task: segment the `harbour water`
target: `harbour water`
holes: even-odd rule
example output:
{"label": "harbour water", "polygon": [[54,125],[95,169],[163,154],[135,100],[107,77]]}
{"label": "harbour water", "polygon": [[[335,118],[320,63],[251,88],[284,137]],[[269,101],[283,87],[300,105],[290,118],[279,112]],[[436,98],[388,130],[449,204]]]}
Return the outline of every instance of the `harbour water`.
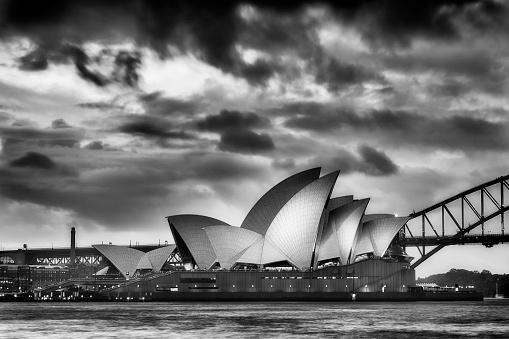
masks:
{"label": "harbour water", "polygon": [[457,338],[473,337],[490,338],[509,338],[509,299],[487,299],[483,302],[418,302],[384,303],[274,303],[270,302],[214,303],[197,302],[181,303],[166,302],[136,303],[88,302],[74,303],[59,302],[41,303],[0,303],[0,338],[216,338],[252,338],[269,337],[291,338],[296,337],[313,338],[320,337],[371,338]]}

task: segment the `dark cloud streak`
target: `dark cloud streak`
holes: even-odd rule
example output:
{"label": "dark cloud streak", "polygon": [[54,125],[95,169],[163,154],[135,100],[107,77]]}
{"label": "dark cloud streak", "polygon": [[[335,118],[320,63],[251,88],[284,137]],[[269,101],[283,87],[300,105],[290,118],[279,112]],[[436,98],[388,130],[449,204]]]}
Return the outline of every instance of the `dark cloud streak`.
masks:
{"label": "dark cloud streak", "polygon": [[[319,104],[309,103],[293,104],[280,110],[278,114],[291,116],[285,122],[285,126],[295,129],[311,131],[317,133],[341,131],[345,133],[369,133],[372,138],[379,138],[394,146],[415,145],[465,151],[507,151],[509,147],[509,123],[505,122],[495,123],[482,118],[459,115],[454,115],[443,117],[426,116],[412,112],[387,110],[373,111],[363,114],[357,114],[350,110],[328,108]],[[297,112],[296,116],[292,118],[290,112]]]}
{"label": "dark cloud streak", "polygon": [[375,149],[368,145],[363,144],[359,146],[357,155],[345,149],[340,148],[336,149],[333,153],[328,156],[321,155],[313,158],[307,166],[311,166],[313,164],[323,166],[323,172],[329,172],[340,169],[342,174],[348,174],[357,172],[365,174],[369,176],[388,176],[396,174],[399,172],[399,168],[383,151]]}
{"label": "dark cloud streak", "polygon": [[223,110],[217,115],[209,115],[202,120],[197,121],[197,127],[201,130],[219,132],[231,129],[247,129],[268,127],[270,123],[267,118],[260,116],[255,113],[243,113],[236,111]]}
{"label": "dark cloud streak", "polygon": [[275,145],[272,139],[268,134],[262,133],[257,133],[247,129],[242,129],[240,130],[229,130],[222,133],[218,148],[224,151],[240,153],[255,154],[263,153],[275,149]]}
{"label": "dark cloud streak", "polygon": [[10,162],[10,167],[22,167],[35,168],[49,170],[56,169],[57,166],[55,162],[48,157],[42,154],[35,152],[28,152],[20,158],[14,160]]}

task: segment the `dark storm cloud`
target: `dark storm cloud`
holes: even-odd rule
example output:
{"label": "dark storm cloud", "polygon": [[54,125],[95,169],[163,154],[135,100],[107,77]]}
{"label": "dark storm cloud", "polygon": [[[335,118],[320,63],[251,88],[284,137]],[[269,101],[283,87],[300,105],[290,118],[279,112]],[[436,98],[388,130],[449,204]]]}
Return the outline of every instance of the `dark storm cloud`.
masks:
{"label": "dark storm cloud", "polygon": [[375,48],[383,47],[394,48],[408,48],[415,37],[445,41],[461,40],[463,34],[456,24],[456,20],[465,12],[477,18],[483,18],[486,25],[495,28],[506,10],[504,3],[488,0],[436,0],[428,1],[424,0],[418,1],[366,0],[362,1],[332,1],[328,3],[343,21],[354,27],[362,34],[363,38]]}
{"label": "dark storm cloud", "polygon": [[115,62],[116,68],[114,72],[115,76],[122,82],[131,87],[135,87],[137,85],[139,78],[137,71],[138,68],[141,64],[141,55],[138,53],[134,53],[132,54],[126,51],[121,51],[116,55]]}
{"label": "dark storm cloud", "polygon": [[2,152],[6,154],[12,151],[16,154],[17,147],[27,148],[25,147],[55,147],[55,146],[72,148],[78,145],[83,138],[85,133],[83,129],[73,127],[68,124],[62,119],[58,119],[52,122],[52,127],[43,129],[29,125],[30,124],[20,121],[16,121],[10,126],[0,126],[0,138],[2,138],[2,143],[3,147]]}
{"label": "dark storm cloud", "polygon": [[222,110],[218,115],[209,115],[202,120],[198,120],[197,125],[198,129],[207,131],[220,132],[232,129],[244,129],[261,128],[269,126],[269,120],[255,113],[243,113],[236,111]]}
{"label": "dark storm cloud", "polygon": [[[384,60],[385,65],[390,68],[405,72],[432,72],[440,76],[447,78],[442,86],[445,93],[449,92],[464,93],[476,89],[478,89],[488,93],[499,94],[504,92],[506,77],[502,70],[502,66],[500,62],[492,56],[488,55],[485,51],[468,51],[461,49],[456,50],[452,50],[443,52],[434,51],[420,52],[410,54],[392,55]],[[461,81],[455,79],[455,77],[461,79]]]}
{"label": "dark storm cloud", "polygon": [[[499,17],[504,5],[489,0],[447,0],[398,2],[386,0],[382,1],[298,1],[286,2],[253,1],[252,6],[261,9],[261,18],[246,22],[239,17],[239,7],[251,2],[231,1],[212,2],[194,1],[137,1],[133,0],[104,2],[96,0],[52,1],[9,0],[4,2],[4,10],[0,20],[4,29],[0,36],[25,35],[32,39],[36,44],[50,48],[64,42],[80,44],[89,41],[106,41],[122,37],[132,39],[139,45],[151,47],[162,57],[172,56],[170,45],[185,53],[191,53],[201,58],[206,62],[225,71],[244,78],[253,85],[265,84],[268,79],[286,67],[276,57],[286,50],[298,51],[300,57],[313,63],[322,60],[322,52],[312,28],[315,23],[304,17],[305,9],[310,6],[323,6],[331,8],[338,20],[357,29],[365,40],[376,46],[408,46],[414,37],[422,37],[434,39],[459,39],[461,35],[454,23],[457,16],[466,12],[477,18],[482,18],[485,26],[491,17]],[[140,59],[132,55],[119,54],[116,59],[123,67],[123,81],[128,85],[134,86],[138,77],[135,71]],[[259,49],[273,55],[267,60],[259,60],[252,64],[246,63],[235,48],[239,42],[242,47]],[[82,77],[101,87],[107,83],[100,73],[93,70],[82,60],[75,65]],[[369,72],[336,66],[336,73],[347,73],[345,78],[372,77]],[[43,69],[46,60],[33,54],[23,65],[29,69]]]}
{"label": "dark storm cloud", "polygon": [[170,98],[164,97],[161,92],[152,92],[154,93],[143,94],[139,96],[140,100],[144,103],[148,114],[162,116],[170,116],[180,114],[190,115],[194,115],[199,108],[200,104],[200,98],[193,98],[189,100],[178,99],[174,98]]}
{"label": "dark storm cloud", "polygon": [[266,84],[267,80],[271,78],[275,74],[278,69],[282,69],[276,64],[261,60],[257,60],[254,64],[245,64],[240,67],[239,74],[244,78],[252,85],[261,85]]}
{"label": "dark storm cloud", "polygon": [[96,72],[88,68],[89,58],[87,54],[79,47],[74,45],[64,45],[61,49],[62,54],[69,57],[73,60],[79,75],[84,79],[91,82],[97,86],[101,87],[107,85],[109,81],[106,76],[98,72]]}
{"label": "dark storm cloud", "polygon": [[55,129],[64,128],[72,128],[72,126],[67,123],[64,119],[59,119],[52,121],[52,125],[51,127]]}
{"label": "dark storm cloud", "polygon": [[15,125],[11,126],[0,126],[0,137],[19,140],[81,140],[83,136],[84,132],[81,128],[76,128],[72,127],[66,128],[43,129],[30,126],[18,126]]}
{"label": "dark storm cloud", "polygon": [[[33,151],[29,151],[22,156],[11,161],[10,162],[8,168],[0,168],[0,173],[5,179],[5,183],[8,184],[10,178],[14,175],[22,175],[28,182],[31,178],[38,177],[43,177],[47,176],[52,177],[72,177],[76,176],[76,171],[72,168],[66,165],[57,163],[46,155]],[[45,172],[41,174],[40,170],[44,170]],[[17,172],[22,169],[21,173]]]}
{"label": "dark storm cloud", "polygon": [[377,150],[367,145],[363,145],[359,147],[359,152],[366,166],[364,170],[367,174],[374,175],[387,175],[394,174],[398,172],[398,167],[383,151]]}
{"label": "dark storm cloud", "polygon": [[335,59],[330,59],[328,63],[323,67],[320,68],[317,73],[315,79],[317,83],[326,84],[329,90],[334,92],[351,85],[359,85],[366,81],[374,80],[381,83],[385,82],[384,78],[374,72],[369,70],[362,66],[342,63]]}
{"label": "dark storm cloud", "polygon": [[[227,200],[232,192],[228,190],[232,182],[236,183],[260,179],[265,169],[244,157],[236,157],[220,152],[190,152],[170,158],[165,154],[153,157],[140,154],[129,154],[122,152],[111,152],[105,156],[103,152],[95,152],[85,149],[72,149],[76,157],[67,157],[64,164],[52,159],[43,155],[35,156],[25,155],[14,161],[23,167],[9,166],[0,168],[0,195],[19,202],[28,202],[44,206],[65,209],[80,217],[102,223],[110,227],[124,229],[134,227],[139,228],[140,223],[153,219],[154,214],[163,215],[170,205],[169,201],[172,197],[186,192],[178,191],[184,182],[191,182],[195,185],[206,185],[216,193],[216,199]],[[79,175],[70,171],[64,172],[65,167],[79,168]]]}
{"label": "dark storm cloud", "polygon": [[99,140],[95,140],[83,146],[83,150],[84,149],[95,151],[102,151],[100,150],[109,151],[118,151],[120,150],[116,148],[107,143],[103,143],[103,141]]}
{"label": "dark storm cloud", "polygon": [[345,149],[336,149],[333,154],[326,156],[318,156],[310,160],[308,167],[313,164],[322,166],[325,173],[330,172],[340,169],[342,174],[347,174],[357,172],[363,173],[369,176],[388,176],[398,173],[399,169],[398,167],[383,151],[375,149],[367,145],[361,145],[358,149],[358,156]]}
{"label": "dark storm cloud", "polygon": [[[129,87],[137,87],[139,79],[138,71],[142,63],[141,53],[136,51],[132,52],[121,50],[114,56],[114,52],[106,48],[92,58],[88,56],[85,58],[75,58],[75,65],[83,77],[95,83],[99,86],[103,86],[109,83],[119,83]],[[105,75],[93,70],[93,63],[102,64],[108,64],[112,69],[110,73]],[[89,61],[93,58],[93,62]],[[114,60],[108,60],[114,58]]]}
{"label": "dark storm cloud", "polygon": [[506,5],[503,1],[479,1],[472,6],[468,6],[462,13],[465,22],[474,27],[479,31],[485,32],[488,31],[494,31],[499,32],[501,27],[507,27],[507,19],[508,9]]}
{"label": "dark storm cloud", "polygon": [[194,136],[186,132],[173,130],[173,125],[168,121],[161,119],[156,119],[146,116],[138,116],[130,119],[130,121],[123,123],[118,129],[119,132],[125,133],[146,138],[161,139],[182,139],[187,140],[194,139]]}
{"label": "dark storm cloud", "polygon": [[78,107],[82,108],[97,109],[103,111],[111,109],[120,108],[122,108],[120,106],[105,102],[92,102],[88,103],[82,103],[75,105]]}
{"label": "dark storm cloud", "polygon": [[[124,229],[147,218],[160,201],[166,197],[170,191],[160,183],[171,182],[171,173],[166,173],[162,170],[152,169],[148,166],[141,166],[135,162],[124,162],[116,164],[114,159],[110,157],[107,162],[95,156],[96,166],[89,177],[84,179],[79,176],[70,176],[57,170],[46,171],[42,173],[33,171],[27,173],[25,168],[11,167],[7,169],[0,169],[2,180],[0,184],[0,195],[19,202],[28,202],[48,207],[65,209],[81,217],[104,223],[112,227],[119,226]],[[89,152],[86,158],[90,161],[92,154],[101,152]],[[169,175],[165,180],[164,174]],[[108,164],[115,167],[108,168]]]}
{"label": "dark storm cloud", "polygon": [[257,154],[266,152],[275,149],[275,145],[269,134],[255,132],[251,129],[262,128],[270,126],[270,120],[255,113],[243,113],[236,111],[222,110],[218,115],[209,115],[202,119],[197,121],[196,125],[199,130],[215,132],[221,134],[220,141],[217,146],[220,150],[231,152],[251,154]]}
{"label": "dark storm cloud", "polygon": [[[91,57],[79,46],[65,42],[60,44],[56,43],[50,46],[39,46],[34,50],[19,59],[19,69],[27,71],[39,71],[47,69],[49,64],[74,63],[78,74],[85,80],[89,81],[97,86],[102,87],[114,82],[123,84],[130,87],[136,87],[139,79],[138,70],[142,62],[140,53],[121,50],[114,56],[112,50],[104,49],[97,55]],[[110,74],[103,74],[99,71],[93,68],[94,63],[102,64],[111,63],[112,70]]]}
{"label": "dark storm cloud", "polygon": [[48,68],[48,61],[45,54],[42,50],[38,49],[27,54],[19,59],[20,63],[19,67],[21,70],[32,71],[39,71],[44,70]]}
{"label": "dark storm cloud", "polygon": [[429,93],[435,97],[447,97],[456,98],[461,96],[472,91],[472,87],[466,84],[460,82],[449,79],[443,83],[430,84],[427,89]]}
{"label": "dark storm cloud", "polygon": [[251,154],[257,154],[266,152],[275,149],[275,145],[272,139],[268,134],[262,133],[257,133],[248,129],[243,129],[239,130],[229,130],[222,133],[218,148],[221,150],[231,152]]}
{"label": "dark storm cloud", "polygon": [[36,1],[6,1],[2,19],[5,28],[4,34],[26,34],[39,44],[50,45],[70,40],[78,43],[94,40],[112,38],[124,35],[135,40],[142,45],[147,45],[163,56],[169,56],[168,44],[173,44],[183,48],[198,48],[204,59],[216,66],[229,68],[233,61],[231,51],[236,34],[235,25],[235,16],[236,2],[221,2],[217,3],[185,1],[162,2],[158,1],[111,1],[107,2],[90,0],[66,1],[49,1],[42,4]]}
{"label": "dark storm cloud", "polygon": [[[58,146],[67,147],[73,147],[76,145],[78,145],[81,138],[78,139],[74,138],[70,138],[68,139],[57,139],[45,141],[39,141],[40,146],[41,145]],[[52,124],[51,128],[54,129],[72,129],[73,127],[67,123],[64,119],[57,119],[52,122]]]}
{"label": "dark storm cloud", "polygon": [[[240,71],[237,75],[243,76],[252,84],[263,84],[276,73],[284,79],[293,79],[302,74],[302,68],[281,58],[286,54],[299,57],[311,65],[320,64],[323,58],[323,48],[318,44],[319,38],[316,32],[318,24],[317,20],[305,17],[304,6],[297,4],[286,7],[279,2],[270,3],[263,4],[259,13],[252,18],[239,23],[239,34],[238,43],[244,48],[259,50],[264,52],[265,56],[254,63],[240,66]],[[262,4],[256,3],[255,7]]]}
{"label": "dark storm cloud", "polygon": [[359,133],[367,133],[372,137],[400,147],[407,145],[416,145],[466,151],[505,151],[509,149],[509,122],[492,122],[479,117],[456,115],[441,117],[421,115],[413,112],[384,110],[369,112],[361,115],[349,110],[330,108],[320,104],[312,103],[303,103],[302,105],[296,104],[289,105],[279,110],[278,114],[291,116],[292,111],[296,116],[285,121],[285,126],[295,129],[306,130],[318,133],[333,132],[352,133],[360,137]]}
{"label": "dark storm cloud", "polygon": [[363,1],[359,2],[359,7],[355,9],[354,19],[364,38],[376,45],[394,45],[407,46],[410,42],[413,36],[417,35],[442,39],[448,39],[457,37],[458,33],[451,20],[450,12],[442,10],[445,6],[465,5],[474,1],[424,1],[403,2],[385,0],[383,1]]}
{"label": "dark storm cloud", "polygon": [[[120,122],[114,120],[114,132],[119,132],[131,135],[137,137],[138,141],[145,141],[149,143],[149,146],[154,146],[162,148],[188,147],[198,140],[198,139],[195,135],[184,130],[165,119],[159,116],[143,115],[126,115],[121,117]],[[135,141],[133,145],[138,145]]]}
{"label": "dark storm cloud", "polygon": [[57,166],[55,162],[48,157],[42,154],[35,152],[28,152],[20,158],[14,160],[10,162],[10,167],[23,167],[36,168],[48,170],[56,169]]}
{"label": "dark storm cloud", "polygon": [[76,67],[81,77],[86,80],[89,81],[95,85],[101,87],[106,86],[109,82],[109,80],[103,75],[98,72],[95,72],[88,69],[85,65],[86,64],[76,64]]}
{"label": "dark storm cloud", "polygon": [[98,140],[94,141],[93,141],[83,147],[83,148],[91,150],[100,150],[104,149],[104,146],[102,141]]}

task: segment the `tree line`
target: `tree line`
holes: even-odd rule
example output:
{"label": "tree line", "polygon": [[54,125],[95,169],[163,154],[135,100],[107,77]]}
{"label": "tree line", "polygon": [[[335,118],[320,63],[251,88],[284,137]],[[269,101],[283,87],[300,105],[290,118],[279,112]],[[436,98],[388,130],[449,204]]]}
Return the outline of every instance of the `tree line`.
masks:
{"label": "tree line", "polygon": [[493,297],[496,292],[496,286],[498,282],[498,293],[506,296],[504,297],[509,297],[509,274],[493,274],[487,270],[483,270],[482,272],[476,271],[470,271],[463,269],[452,269],[446,273],[436,274],[423,278],[419,278],[415,281],[418,283],[435,283],[440,286],[454,286],[458,285],[463,287],[470,286],[474,286],[475,290],[478,291],[483,292],[484,297]]}

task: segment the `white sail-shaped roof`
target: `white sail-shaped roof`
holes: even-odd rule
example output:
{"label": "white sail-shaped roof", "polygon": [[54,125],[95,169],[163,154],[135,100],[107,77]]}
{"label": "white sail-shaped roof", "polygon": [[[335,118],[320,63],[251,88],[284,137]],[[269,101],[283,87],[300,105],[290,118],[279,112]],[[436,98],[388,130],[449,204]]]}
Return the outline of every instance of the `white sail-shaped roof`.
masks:
{"label": "white sail-shaped roof", "polygon": [[124,277],[127,277],[127,273],[128,271],[130,276],[133,276],[137,268],[140,261],[145,254],[144,252],[131,248],[127,247],[111,245],[91,245],[96,249],[110,261],[118,270]]}
{"label": "white sail-shaped roof", "polygon": [[246,263],[260,265],[266,265],[278,262],[286,261],[291,263],[291,260],[279,249],[273,244],[267,238],[263,237],[244,251],[236,260],[237,263]]}
{"label": "white sail-shaped roof", "polygon": [[356,243],[354,256],[375,252],[373,246],[371,242],[370,235],[368,229],[364,230],[365,223],[375,220],[387,218],[392,218],[395,216],[391,214],[371,214],[367,215],[364,215],[362,219],[362,224],[359,230],[359,236]]}
{"label": "white sail-shaped roof", "polygon": [[181,253],[189,251],[193,259],[200,269],[208,269],[215,262],[216,256],[208,237],[203,227],[219,225],[229,225],[219,220],[209,217],[198,215],[176,215],[167,217],[176,243]]}
{"label": "white sail-shaped roof", "polygon": [[335,230],[329,222],[330,212],[338,208],[339,207],[347,204],[353,202],[353,196],[351,195],[346,196],[331,198],[327,205],[327,209],[322,216],[322,220],[320,221],[322,229],[320,231],[318,235],[317,242],[315,250],[317,254],[315,259],[315,264],[319,261],[335,258],[339,258],[339,243],[335,234]]}
{"label": "white sail-shaped roof", "polygon": [[110,266],[106,266],[104,267],[92,275],[96,276],[105,275],[108,273],[109,267]]}
{"label": "white sail-shaped roof", "polygon": [[320,178],[314,181],[305,187],[296,194],[286,203],[273,220],[266,234],[266,238],[268,239],[290,259],[292,264],[299,268],[307,268],[312,264],[311,259],[317,234],[320,219],[326,203],[329,198],[338,175],[340,171],[336,171]]}
{"label": "white sail-shaped roof", "polygon": [[261,239],[262,235],[250,230],[232,226],[213,226],[203,228],[209,239],[216,256],[215,262],[219,262],[222,268],[230,269],[233,266],[240,253],[241,253],[249,247]]}
{"label": "white sail-shaped roof", "polygon": [[343,264],[349,263],[351,251],[355,249],[354,248],[358,235],[358,231],[362,216],[369,202],[369,199],[362,199],[342,206],[332,211],[329,216],[329,223],[334,227],[339,243],[340,257]]}
{"label": "white sail-shaped roof", "polygon": [[242,254],[236,261],[239,263],[245,263],[261,265],[261,257],[263,249],[265,238],[262,238],[245,250]]}
{"label": "white sail-shaped roof", "polygon": [[285,254],[276,246],[268,239],[266,237],[264,240],[262,253],[261,260],[261,264],[263,265],[267,265],[273,263],[279,262],[286,261],[290,263],[292,262],[290,258]]}
{"label": "white sail-shaped roof", "polygon": [[136,269],[139,270],[152,270],[152,265],[147,255],[147,253],[144,253],[139,262]]}
{"label": "white sail-shaped roof", "polygon": [[343,205],[333,210],[329,214],[328,223],[325,232],[323,233],[318,255],[318,261],[330,259],[339,257],[344,265],[347,263],[350,255],[350,251],[354,248],[358,235],[358,230],[362,216],[370,199],[364,199],[351,202]]}
{"label": "white sail-shaped roof", "polygon": [[300,190],[315,180],[319,178],[320,172],[320,168],[314,168],[296,174],[284,180],[275,186],[259,199],[249,212],[241,226],[243,228],[249,229],[262,235],[265,235],[273,220],[285,204]]}
{"label": "white sail-shaped roof", "polygon": [[359,231],[359,235],[357,240],[353,257],[354,258],[358,255],[370,253],[374,252],[373,246],[371,242],[370,237],[368,230],[364,228],[364,224],[363,223],[360,227]]}
{"label": "white sail-shaped roof", "polygon": [[175,249],[176,245],[172,244],[174,245],[170,245],[158,248],[148,252],[146,254],[149,259],[151,264],[154,271],[160,271],[169,257]]}
{"label": "white sail-shaped roof", "polygon": [[345,204],[353,202],[353,195],[346,195],[348,196],[335,197],[330,199],[327,207],[328,211],[331,211]]}
{"label": "white sail-shaped roof", "polygon": [[317,262],[321,261],[340,257],[339,246],[339,242],[335,230],[329,222],[326,222],[323,229],[320,243],[317,249]]}
{"label": "white sail-shaped roof", "polygon": [[377,219],[367,222],[363,224],[363,232],[367,232],[373,248],[375,256],[381,256],[384,254],[391,242],[398,232],[405,224],[410,218],[408,217],[395,217],[391,218],[385,218]]}

